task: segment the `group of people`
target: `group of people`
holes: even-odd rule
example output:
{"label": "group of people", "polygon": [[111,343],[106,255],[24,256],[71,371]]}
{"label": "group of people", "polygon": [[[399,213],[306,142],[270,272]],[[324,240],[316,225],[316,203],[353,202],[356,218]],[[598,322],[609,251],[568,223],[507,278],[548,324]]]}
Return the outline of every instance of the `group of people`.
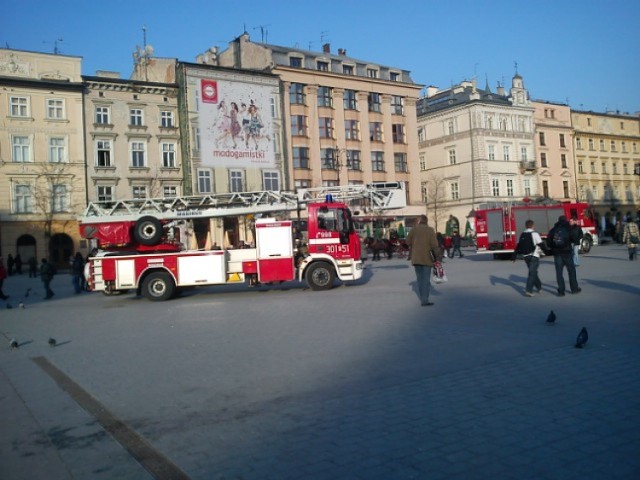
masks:
{"label": "group of people", "polygon": [[257,107],[252,100],[247,107],[247,103],[241,103],[240,108],[236,102],[231,102],[228,107],[225,101],[223,100],[218,104],[217,111],[218,118],[214,126],[214,139],[219,148],[222,147],[227,148],[230,140],[234,149],[238,147],[238,143],[244,143],[247,150],[250,146],[248,142],[252,141],[255,149],[258,150],[258,142],[263,136],[262,131],[264,125]]}
{"label": "group of people", "polygon": [[451,236],[444,236],[441,232],[437,232],[436,235],[439,245],[440,249],[445,253],[448,258],[454,258],[457,251],[459,258],[465,257],[464,256],[461,251],[461,246],[462,238],[458,231],[454,231]]}
{"label": "group of people", "polygon": [[[51,299],[55,294],[51,288],[51,283],[54,277],[58,273],[56,267],[45,258],[42,259],[39,268],[35,257],[29,258],[29,277],[32,278],[40,277],[45,291],[45,300]],[[84,276],[84,270],[85,260],[79,251],[70,260],[72,283],[75,293],[80,293],[85,290],[87,286]],[[22,274],[22,269],[17,267],[16,259],[20,258],[19,254],[14,258],[11,254],[7,258],[7,266],[5,267],[3,258],[0,256],[0,300],[7,300],[10,296],[3,293],[3,286],[5,279],[14,274]]]}

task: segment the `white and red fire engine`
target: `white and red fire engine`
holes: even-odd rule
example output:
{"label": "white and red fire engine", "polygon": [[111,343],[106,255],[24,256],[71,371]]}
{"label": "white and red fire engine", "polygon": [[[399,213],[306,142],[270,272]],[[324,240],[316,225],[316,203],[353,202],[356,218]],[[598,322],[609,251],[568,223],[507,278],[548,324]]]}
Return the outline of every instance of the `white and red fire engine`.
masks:
{"label": "white and red fire engine", "polygon": [[525,228],[525,222],[530,219],[534,221],[536,229],[544,239],[549,231],[563,214],[568,219],[576,217],[583,231],[583,237],[580,250],[583,254],[589,252],[592,246],[598,244],[598,238],[592,210],[587,203],[561,203],[550,205],[528,204],[506,205],[478,209],[475,213],[475,228],[477,248],[477,253],[492,253],[496,256],[511,254],[515,250],[520,234]]}
{"label": "white and red fire engine", "polygon": [[[361,241],[355,229],[351,210],[344,201],[356,200],[371,210],[401,208],[406,205],[406,196],[402,183],[391,189],[387,184],[382,188],[372,184],[301,190],[297,193],[267,191],[156,199],[145,199],[90,203],[80,220],[80,233],[83,238],[90,239],[100,252],[89,259],[85,271],[90,289],[110,295],[134,289],[152,301],[168,300],[182,287],[244,283],[276,283],[295,280],[305,281],[312,290],[325,290],[331,288],[336,278],[343,282],[361,279],[363,272]],[[255,218],[253,233],[255,244],[248,248],[217,250],[193,248],[188,240],[194,221],[210,224],[212,218],[249,215]],[[299,216],[302,210],[306,212],[307,242],[293,228],[294,220],[279,218],[256,218],[268,214],[286,218],[293,211]]]}

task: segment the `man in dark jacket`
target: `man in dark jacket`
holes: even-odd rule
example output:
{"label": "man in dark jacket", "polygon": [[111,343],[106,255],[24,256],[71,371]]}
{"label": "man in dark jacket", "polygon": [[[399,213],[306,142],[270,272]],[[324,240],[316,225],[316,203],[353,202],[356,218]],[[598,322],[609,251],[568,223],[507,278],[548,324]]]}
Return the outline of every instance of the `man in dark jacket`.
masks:
{"label": "man in dark jacket", "polygon": [[434,262],[442,260],[442,254],[437,239],[436,232],[427,223],[427,219],[426,215],[422,215],[417,219],[414,227],[407,236],[407,243],[410,250],[408,259],[414,267],[418,288],[419,295],[422,306],[432,306],[434,303],[429,301],[430,290],[431,286],[431,274]]}
{"label": "man in dark jacket", "polygon": [[584,234],[580,225],[577,217],[571,217],[570,222],[571,228],[570,233],[573,249],[573,256],[574,264],[576,267],[580,265],[579,256],[579,251],[582,240]]}
{"label": "man in dark jacket", "polygon": [[581,291],[578,285],[575,265],[573,259],[573,244],[571,240],[571,226],[565,216],[560,216],[557,222],[549,232],[547,238],[547,242],[550,250],[554,257],[554,261],[558,288],[558,296],[565,296],[565,284],[563,276],[563,268],[567,268],[571,293],[576,294]]}

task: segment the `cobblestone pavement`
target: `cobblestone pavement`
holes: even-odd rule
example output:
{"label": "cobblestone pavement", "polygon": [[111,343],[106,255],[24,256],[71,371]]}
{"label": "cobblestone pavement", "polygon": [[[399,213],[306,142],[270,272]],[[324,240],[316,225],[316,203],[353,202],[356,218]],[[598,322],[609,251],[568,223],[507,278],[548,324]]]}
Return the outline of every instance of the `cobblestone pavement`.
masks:
{"label": "cobblestone pavement", "polygon": [[[583,258],[578,273],[583,293],[555,298],[552,261],[545,259],[540,269],[545,291],[535,299],[522,296],[526,270],[522,263],[498,262],[472,255],[445,263],[450,283],[433,288],[434,307],[421,308],[413,290],[413,271],[401,259],[369,263],[363,285],[337,288],[329,292],[311,292],[289,287],[274,291],[213,288],[159,305],[129,296],[110,298],[95,294],[74,295],[64,274],[55,279],[56,299],[47,303],[38,298],[35,280],[10,278],[4,285],[14,308],[27,287],[35,292],[25,309],[0,310],[0,346],[0,479],[115,479],[178,478],[163,462],[194,479],[640,479],[640,361],[640,262],[626,262],[623,246],[602,246]],[[591,339],[584,350],[572,347],[580,327],[588,326]],[[135,452],[141,444],[160,465],[155,471]],[[71,387],[42,366],[48,362],[75,383]],[[557,325],[549,326],[543,321],[551,308],[559,315]],[[21,346],[10,351],[8,339],[15,335]],[[46,344],[48,336],[55,335],[59,345],[53,349]]]}

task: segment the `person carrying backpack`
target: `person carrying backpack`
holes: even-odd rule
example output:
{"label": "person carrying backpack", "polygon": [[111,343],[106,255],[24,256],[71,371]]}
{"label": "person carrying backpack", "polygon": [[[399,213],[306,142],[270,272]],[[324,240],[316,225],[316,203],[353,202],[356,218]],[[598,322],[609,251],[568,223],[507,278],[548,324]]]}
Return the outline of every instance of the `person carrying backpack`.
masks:
{"label": "person carrying backpack", "polygon": [[533,290],[534,286],[540,294],[542,285],[538,275],[540,257],[543,251],[543,242],[538,232],[535,231],[533,219],[525,221],[525,229],[521,234],[513,256],[511,261],[515,261],[516,255],[522,255],[528,268],[528,275],[524,295],[530,298],[534,296]]}
{"label": "person carrying backpack", "polygon": [[558,288],[558,296],[565,296],[565,283],[563,275],[564,268],[566,267],[568,274],[571,293],[576,294],[581,293],[577,280],[576,269],[573,258],[573,244],[571,240],[571,226],[563,214],[549,232],[547,238],[547,244],[554,258],[555,269]]}
{"label": "person carrying backpack", "polygon": [[623,236],[622,241],[627,245],[629,256],[629,260],[634,261],[637,257],[637,247],[640,242],[640,234],[639,229],[637,224],[630,219],[626,224],[623,231]]}

